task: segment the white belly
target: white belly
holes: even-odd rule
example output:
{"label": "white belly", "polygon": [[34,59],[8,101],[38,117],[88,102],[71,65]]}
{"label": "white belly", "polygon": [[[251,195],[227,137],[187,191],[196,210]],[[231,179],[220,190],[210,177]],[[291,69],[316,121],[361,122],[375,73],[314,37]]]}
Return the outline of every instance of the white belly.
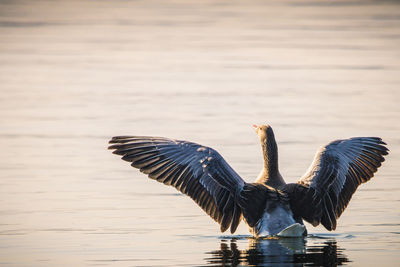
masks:
{"label": "white belly", "polygon": [[265,236],[274,236],[297,237],[301,237],[305,230],[305,226],[298,223],[294,220],[293,215],[291,211],[288,207],[279,205],[272,210],[267,211],[267,208],[266,210],[256,226],[252,228],[250,228],[250,232],[256,237]]}
{"label": "white belly", "polygon": [[286,237],[301,237],[303,236],[305,231],[306,231],[306,227],[298,222],[287,227],[278,233],[277,232],[277,236]]}

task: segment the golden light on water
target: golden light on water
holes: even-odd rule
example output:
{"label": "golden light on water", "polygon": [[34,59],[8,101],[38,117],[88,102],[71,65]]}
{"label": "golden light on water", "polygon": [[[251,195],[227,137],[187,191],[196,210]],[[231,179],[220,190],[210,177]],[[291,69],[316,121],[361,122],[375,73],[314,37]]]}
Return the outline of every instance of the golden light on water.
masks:
{"label": "golden light on water", "polygon": [[[356,136],[380,136],[386,141],[391,152],[383,166],[370,182],[360,187],[341,218],[336,233],[327,233],[324,229],[308,227],[309,233],[330,239],[327,245],[317,238],[309,238],[304,249],[314,246],[338,247],[342,254],[356,265],[391,265],[398,260],[399,209],[398,204],[399,129],[400,9],[397,1],[258,1],[254,2],[238,1],[2,1],[0,5],[0,193],[0,262],[5,265],[38,266],[106,264],[168,266],[209,264],[208,258],[225,250],[236,251],[227,235],[190,200],[173,189],[154,182],[122,162],[106,150],[108,138],[115,135],[156,135],[192,141],[215,148],[245,180],[253,182],[261,167],[260,147],[251,125],[265,123],[273,125],[279,148],[281,173],[287,181],[294,182],[306,171],[317,148],[335,139]],[[242,253],[254,249],[268,260],[272,248],[293,253],[292,244],[252,243],[247,239],[248,231],[242,222],[235,244]]]}

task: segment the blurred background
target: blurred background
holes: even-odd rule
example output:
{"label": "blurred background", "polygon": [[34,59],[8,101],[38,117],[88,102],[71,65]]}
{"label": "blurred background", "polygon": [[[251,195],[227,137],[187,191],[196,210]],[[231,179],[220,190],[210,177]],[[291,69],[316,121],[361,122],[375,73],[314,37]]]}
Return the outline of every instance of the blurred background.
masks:
{"label": "blurred background", "polygon": [[[0,184],[0,266],[66,266],[97,265],[166,266],[221,265],[228,262],[233,265],[253,265],[269,263],[299,264],[298,255],[307,255],[316,264],[313,253],[327,251],[333,256],[331,264],[378,265],[392,266],[399,260],[400,222],[398,167],[400,163],[399,114],[400,88],[400,1],[224,1],[143,0],[131,1],[44,1],[0,0]],[[288,182],[296,182],[308,167],[317,148],[335,139],[356,136],[379,136],[388,143],[391,153],[374,179],[360,187],[339,221],[336,232],[329,233],[322,227],[308,226],[310,236],[303,245],[273,241],[257,242],[251,239],[243,222],[235,236],[219,233],[219,226],[189,199],[175,190],[148,179],[106,149],[108,140],[115,135],[156,135],[197,142],[215,148],[247,182],[254,181],[262,166],[261,150],[251,124],[267,123],[273,125],[279,148],[281,173]]]}

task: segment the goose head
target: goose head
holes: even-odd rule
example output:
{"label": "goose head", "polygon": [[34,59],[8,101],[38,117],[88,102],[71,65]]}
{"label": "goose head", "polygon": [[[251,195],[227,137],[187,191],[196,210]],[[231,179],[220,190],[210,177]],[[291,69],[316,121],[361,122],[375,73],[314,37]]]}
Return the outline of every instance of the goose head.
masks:
{"label": "goose head", "polygon": [[274,134],[271,126],[267,124],[259,125],[255,125],[254,123],[253,127],[255,131],[260,139],[261,143],[267,143],[268,140],[273,141],[275,141]]}

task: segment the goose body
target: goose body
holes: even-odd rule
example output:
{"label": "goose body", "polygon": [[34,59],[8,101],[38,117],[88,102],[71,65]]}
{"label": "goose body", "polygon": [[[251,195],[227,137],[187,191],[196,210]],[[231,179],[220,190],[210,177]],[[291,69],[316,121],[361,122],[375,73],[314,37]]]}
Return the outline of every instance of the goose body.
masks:
{"label": "goose body", "polygon": [[[305,227],[302,221],[297,223],[294,218],[293,214],[288,203],[283,203],[277,205],[271,209],[266,208],[263,213],[261,219],[257,222],[255,226],[249,227],[249,231],[251,232],[253,236],[274,236],[297,237],[305,235],[306,231]],[[267,207],[270,203],[266,203]]]}
{"label": "goose body", "polygon": [[160,137],[138,136],[118,136],[111,139],[109,148],[151,178],[173,187],[192,198],[209,216],[219,223],[222,233],[228,229],[234,233],[242,219],[246,222],[252,235],[256,237],[273,235],[293,237],[306,235],[307,231],[303,223],[303,219],[315,226],[321,224],[328,230],[335,230],[339,218],[359,185],[371,179],[389,152],[384,143],[379,137],[359,137],[334,141],[318,150],[312,163],[306,173],[295,183],[286,184],[279,171],[278,162],[278,148],[272,128],[268,125],[253,126],[260,140],[264,162],[262,170],[254,183],[247,183],[235,172],[219,153],[211,148],[194,143]]}

